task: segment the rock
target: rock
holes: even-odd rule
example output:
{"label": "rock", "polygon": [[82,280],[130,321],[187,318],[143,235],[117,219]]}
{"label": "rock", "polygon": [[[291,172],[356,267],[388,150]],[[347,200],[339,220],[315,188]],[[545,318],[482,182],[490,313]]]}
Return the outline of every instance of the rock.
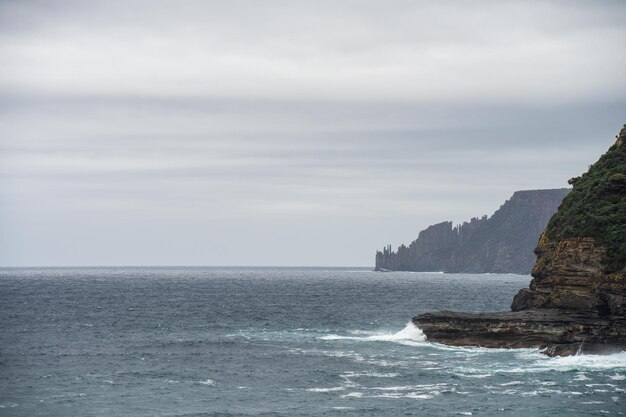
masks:
{"label": "rock", "polygon": [[573,238],[556,241],[549,240],[544,233],[535,251],[538,256],[537,261],[532,271],[533,279],[530,284],[530,288],[521,290],[514,299],[511,307],[513,311],[518,311],[531,308],[557,308],[590,311],[596,311],[598,301],[596,291],[602,277],[602,260],[606,250],[596,244],[593,238]]}
{"label": "rock", "polygon": [[587,172],[573,181],[574,189],[565,199],[543,233],[535,250],[537,260],[532,270],[533,279],[527,289],[521,289],[512,301],[511,312],[489,313],[457,313],[448,311],[423,314],[413,318],[413,323],[420,327],[429,340],[454,345],[519,348],[538,347],[549,355],[569,355],[579,353],[607,353],[626,349],[626,192],[621,186],[626,172],[626,124],[616,142]]}
{"label": "rock", "polygon": [[413,323],[423,331],[428,340],[454,346],[477,346],[495,348],[542,348],[543,352],[551,356],[581,353],[606,353],[620,351],[626,344],[626,319],[621,318],[609,320],[580,312],[555,309],[535,309],[516,312],[486,313],[463,313],[447,311],[423,314],[413,318]]}
{"label": "rock", "polygon": [[570,189],[557,189],[553,190],[539,190],[517,191],[491,217],[473,218],[468,222],[455,226],[450,222],[444,222],[433,225],[420,232],[417,239],[408,246],[401,245],[395,253],[389,246],[376,253],[376,270],[431,271],[485,273],[508,273],[529,274],[535,261],[533,250],[540,235],[563,199],[568,193]]}

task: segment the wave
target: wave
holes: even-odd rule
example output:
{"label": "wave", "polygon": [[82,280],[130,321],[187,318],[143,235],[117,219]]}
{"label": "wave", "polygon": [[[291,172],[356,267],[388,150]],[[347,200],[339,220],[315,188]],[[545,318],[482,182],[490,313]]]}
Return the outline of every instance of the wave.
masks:
{"label": "wave", "polygon": [[305,391],[322,393],[337,391],[341,391],[345,390],[346,387],[342,386],[337,386],[339,387],[321,388],[317,388],[319,387],[313,388],[309,388]]}
{"label": "wave", "polygon": [[[328,341],[339,340],[368,341],[380,341],[403,342],[419,342],[418,344],[426,343],[426,338],[422,331],[411,322],[409,322],[403,329],[395,333],[378,333],[359,336],[346,336],[333,334],[320,337],[319,339]],[[362,333],[357,331],[353,331],[353,333]]]}
{"label": "wave", "polygon": [[580,370],[597,370],[620,369],[626,369],[626,351],[607,355],[579,355],[551,358],[536,362],[536,364],[549,370],[561,371]]}
{"label": "wave", "polygon": [[[585,372],[610,371],[617,371],[614,375],[608,377],[614,380],[620,380],[626,376],[618,372],[626,371],[626,352],[617,353],[608,355],[579,355],[563,357],[546,357],[538,353],[530,356],[527,352],[523,352],[514,356],[518,359],[508,363],[509,367],[504,363],[500,362],[500,365],[505,365],[505,367],[488,369],[462,366],[460,367],[454,367],[450,369],[455,375],[464,377],[477,378],[486,377],[495,374],[521,374],[555,372],[577,372],[571,380],[582,382],[592,379],[585,374]],[[543,385],[554,385],[550,382],[547,382]],[[485,375],[487,370],[491,375]]]}
{"label": "wave", "polygon": [[210,379],[205,379],[207,380],[198,381],[199,384],[206,385],[215,385],[215,381],[214,381]]}
{"label": "wave", "polygon": [[395,373],[384,373],[367,371],[359,372],[355,372],[349,371],[341,375],[348,378],[359,377],[383,378],[394,378],[399,376],[401,374]]}

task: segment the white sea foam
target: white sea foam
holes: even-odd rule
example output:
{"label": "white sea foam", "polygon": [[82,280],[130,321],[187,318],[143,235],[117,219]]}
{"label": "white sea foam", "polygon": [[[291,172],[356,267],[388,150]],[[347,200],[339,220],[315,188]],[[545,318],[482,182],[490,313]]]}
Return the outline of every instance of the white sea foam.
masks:
{"label": "white sea foam", "polygon": [[621,369],[626,369],[626,351],[608,355],[579,355],[563,357],[551,358],[539,361],[533,364],[545,370],[567,371],[572,370],[592,370]]}
{"label": "white sea foam", "polygon": [[491,391],[492,394],[511,395],[518,395],[519,391],[515,389],[505,389],[507,390],[499,391]]}
{"label": "white sea foam", "polygon": [[433,397],[433,395],[427,394],[409,393],[404,396],[404,397],[408,398],[417,399],[432,399]]}
{"label": "white sea foam", "polygon": [[399,386],[379,387],[375,387],[371,388],[372,390],[393,391],[431,391],[431,393],[439,393],[438,389],[439,390],[443,389],[451,385],[447,383],[437,383],[435,384],[429,384],[413,385]]}
{"label": "white sea foam", "polygon": [[393,361],[382,359],[369,359],[367,358],[361,361],[357,360],[357,361],[372,365],[384,367],[405,367],[409,366],[409,362],[405,361]]}
{"label": "white sea foam", "polygon": [[547,386],[552,386],[556,385],[556,382],[552,381],[533,381],[533,383],[536,383],[540,385]]}
{"label": "white sea foam", "polygon": [[439,350],[455,352],[460,356],[476,356],[485,353],[491,354],[496,353],[514,353],[518,355],[523,355],[531,357],[541,357],[540,350],[538,349],[522,348],[518,349],[506,348],[496,348],[472,346],[453,346],[432,342],[428,345]]}
{"label": "white sea foam", "polygon": [[351,331],[352,334],[365,334],[362,336],[346,336],[333,334],[320,337],[320,339],[329,341],[338,340],[370,341],[386,341],[418,345],[422,344],[427,340],[421,329],[409,322],[403,329],[395,333],[365,333],[361,331]]}
{"label": "white sea foam", "polygon": [[337,387],[323,388],[310,388],[305,390],[309,392],[314,392],[323,393],[337,391],[341,391],[345,390],[345,387],[341,386]]}
{"label": "white sea foam", "polygon": [[[535,360],[522,367],[518,361],[511,362],[509,367],[505,362],[500,364],[505,366],[492,369],[488,369],[490,374],[499,374],[503,373],[516,374],[541,373],[551,371],[560,372],[579,371],[576,375],[575,380],[580,381],[586,380],[585,372],[601,371],[606,370],[626,370],[626,352],[607,355],[581,355],[562,357],[549,358],[539,354],[535,355],[530,355],[524,354],[523,357],[517,356],[524,361],[535,359]],[[479,368],[460,366],[450,370],[459,376],[479,378],[488,376],[484,368]],[[541,383],[546,386],[553,382]]]}
{"label": "white sea foam", "polygon": [[210,379],[207,379],[205,380],[197,382],[203,385],[214,385],[215,383],[216,382]]}
{"label": "white sea foam", "polygon": [[342,375],[343,376],[350,378],[355,377],[362,377],[383,378],[393,378],[399,376],[399,374],[397,373],[387,373],[373,372],[366,371],[362,372],[347,372]]}
{"label": "white sea foam", "polygon": [[505,383],[498,384],[501,386],[505,386],[518,385],[520,385],[524,383],[521,381],[519,381],[515,380],[517,381],[512,381]]}
{"label": "white sea foam", "polygon": [[386,393],[377,395],[371,395],[366,398],[391,398],[396,399],[400,398],[421,399],[432,399],[437,393],[431,394],[419,393],[415,392],[403,393],[394,392],[390,393]]}
{"label": "white sea foam", "polygon": [[416,387],[414,386],[391,386],[389,387],[375,387],[371,388],[372,390],[393,391],[411,391],[416,389]]}

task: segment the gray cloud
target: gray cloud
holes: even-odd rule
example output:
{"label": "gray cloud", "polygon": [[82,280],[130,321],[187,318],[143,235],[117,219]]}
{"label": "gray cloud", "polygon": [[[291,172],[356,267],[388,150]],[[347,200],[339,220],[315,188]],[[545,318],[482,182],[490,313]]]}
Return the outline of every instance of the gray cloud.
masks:
{"label": "gray cloud", "polygon": [[0,264],[205,264],[368,265],[377,246],[411,241],[422,227],[443,220],[461,221],[492,212],[517,189],[565,187],[567,179],[586,169],[611,143],[626,114],[624,2],[351,2],[66,2],[10,1],[0,3],[0,226]]}
{"label": "gray cloud", "polygon": [[458,3],[454,2],[400,2],[391,5],[381,2],[180,2],[105,2],[8,3],[3,12],[5,22],[24,22],[28,30],[9,23],[1,46],[5,60],[1,85],[5,90],[113,94],[139,94],[157,96],[202,95],[241,97],[459,100],[490,100],[563,101],[624,96],[624,54],[617,53],[626,42],[626,29],[622,23],[626,8],[618,2],[594,3],[549,2],[544,4],[497,2]]}

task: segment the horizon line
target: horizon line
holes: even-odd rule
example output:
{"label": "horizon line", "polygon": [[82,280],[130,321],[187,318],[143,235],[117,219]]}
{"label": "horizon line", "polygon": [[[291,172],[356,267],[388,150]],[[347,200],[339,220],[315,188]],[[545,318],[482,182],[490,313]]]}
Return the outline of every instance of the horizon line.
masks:
{"label": "horizon line", "polygon": [[374,266],[334,265],[259,265],[0,265],[0,269],[19,268],[370,268],[374,269]]}

